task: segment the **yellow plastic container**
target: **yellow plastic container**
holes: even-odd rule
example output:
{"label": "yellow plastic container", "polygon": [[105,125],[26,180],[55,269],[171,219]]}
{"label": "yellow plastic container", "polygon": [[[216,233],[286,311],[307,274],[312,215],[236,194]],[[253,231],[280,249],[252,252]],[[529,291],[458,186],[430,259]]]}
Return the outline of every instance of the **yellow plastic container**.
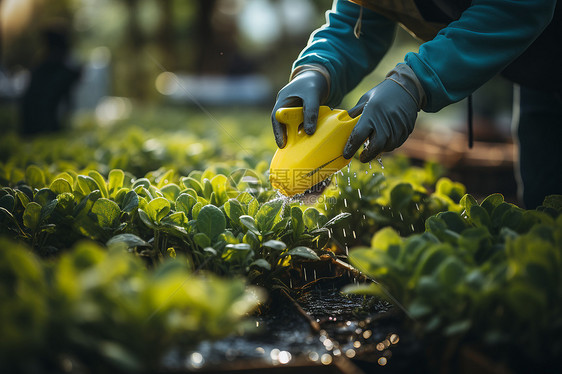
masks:
{"label": "yellow plastic container", "polygon": [[306,134],[303,128],[303,107],[281,108],[276,113],[276,120],[286,125],[287,135],[286,147],[277,150],[271,162],[269,179],[273,187],[277,189],[286,196],[292,196],[303,193],[307,190],[326,179],[349,163],[343,156],[344,147],[355,125],[360,117],[351,118],[345,110],[332,110],[326,106],[320,106],[317,127],[313,135]]}

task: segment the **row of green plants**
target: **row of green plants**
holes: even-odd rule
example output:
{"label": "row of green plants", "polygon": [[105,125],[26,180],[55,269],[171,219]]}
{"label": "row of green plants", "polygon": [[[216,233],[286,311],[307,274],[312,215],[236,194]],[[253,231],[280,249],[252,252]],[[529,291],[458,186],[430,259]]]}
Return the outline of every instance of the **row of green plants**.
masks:
{"label": "row of green plants", "polygon": [[147,271],[144,262],[120,248],[106,249],[92,242],[81,242],[52,261],[38,257],[24,244],[0,238],[0,367],[0,371],[7,373],[46,373],[76,371],[81,372],[154,372],[161,368],[163,356],[172,349],[193,349],[201,340],[220,338],[234,332],[249,331],[251,326],[246,321],[247,314],[259,306],[265,296],[260,290],[247,286],[243,279],[222,279],[211,273],[194,273],[186,258],[167,259],[154,271]]}
{"label": "row of green plants", "polygon": [[[347,249],[353,265],[380,283],[352,291],[377,294],[397,302],[415,322],[413,326],[431,346],[444,341],[449,348],[465,343],[501,348],[498,357],[530,357],[548,362],[560,352],[560,312],[555,300],[560,300],[560,202],[552,196],[539,211],[526,211],[504,201],[500,195],[493,195],[478,204],[459,183],[441,177],[444,171],[434,162],[417,168],[401,157],[384,157],[383,165],[354,163],[336,175],[322,196],[308,205],[282,198],[270,188],[267,179],[268,161],[275,144],[261,129],[266,121],[220,121],[229,132],[216,139],[209,135],[208,118],[190,121],[190,134],[178,129],[186,120],[167,116],[157,128],[153,122],[119,123],[102,130],[87,124],[68,134],[25,140],[9,134],[0,138],[0,238],[0,254],[8,257],[0,303],[4,331],[16,342],[0,362],[24,364],[20,371],[35,372],[43,362],[53,367],[69,363],[134,370],[140,366],[155,367],[170,347],[189,344],[222,336],[243,326],[244,315],[225,312],[242,300],[248,300],[246,311],[256,306],[255,292],[247,290],[247,284],[263,286],[272,296],[276,288],[288,289],[288,274],[298,275],[303,264],[336,256],[347,261]],[[145,302],[149,294],[165,294],[177,284],[157,281],[169,273],[201,289],[212,288],[207,299],[201,295],[202,304],[174,304]],[[151,321],[155,312],[162,318],[149,335],[128,331],[144,317]],[[181,323],[196,318],[184,313],[199,315],[200,330],[187,330]],[[25,346],[32,347],[38,360],[23,360]],[[38,336],[22,327],[38,320]],[[135,263],[121,266],[120,276],[112,279],[113,263],[122,264]],[[60,328],[63,332],[57,344],[47,344]],[[58,287],[69,288],[75,285],[71,300]],[[126,334],[133,334],[138,345],[124,343]],[[213,313],[205,300],[221,301]],[[55,280],[60,272],[68,275],[58,286]],[[153,340],[163,342],[147,354]],[[79,315],[95,310],[86,322]],[[126,290],[112,288],[123,280]],[[95,264],[83,256],[100,258]],[[244,141],[234,141],[243,130]],[[32,267],[34,276],[21,270]],[[107,275],[108,280],[90,283]],[[521,328],[515,335],[510,326]],[[17,321],[17,315],[31,316]]]}
{"label": "row of green plants", "polygon": [[448,211],[436,214],[425,221],[425,233],[404,237],[390,227],[380,230],[374,235],[370,246],[353,250],[350,255],[350,263],[376,282],[346,288],[348,293],[375,294],[391,300],[402,307],[409,318],[410,325],[436,350],[450,354],[463,345],[472,346],[519,372],[550,370],[561,367],[562,347],[561,335],[562,331],[562,278],[559,273],[562,266],[562,196],[552,195],[536,210],[526,210],[505,202],[500,194],[489,195],[480,204],[468,193],[460,201],[461,212]]}

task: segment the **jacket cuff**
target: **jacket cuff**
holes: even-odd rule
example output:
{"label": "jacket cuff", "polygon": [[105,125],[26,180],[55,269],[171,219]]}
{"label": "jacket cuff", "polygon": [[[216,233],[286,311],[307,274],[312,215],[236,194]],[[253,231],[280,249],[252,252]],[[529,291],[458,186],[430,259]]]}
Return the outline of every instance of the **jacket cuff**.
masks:
{"label": "jacket cuff", "polygon": [[408,92],[415,102],[419,111],[425,106],[427,102],[425,92],[422,86],[414,72],[408,65],[404,63],[400,63],[393,69],[387,74],[386,79],[392,80],[398,84]]}

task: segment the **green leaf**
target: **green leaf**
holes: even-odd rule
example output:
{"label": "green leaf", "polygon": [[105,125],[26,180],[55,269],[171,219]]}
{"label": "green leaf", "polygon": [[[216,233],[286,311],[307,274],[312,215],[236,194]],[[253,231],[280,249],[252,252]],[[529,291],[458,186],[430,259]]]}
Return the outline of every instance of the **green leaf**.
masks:
{"label": "green leaf", "polygon": [[351,214],[346,212],[347,213],[341,213],[331,219],[326,223],[323,226],[323,227],[328,228],[333,226],[339,222],[351,216]]}
{"label": "green leaf", "polygon": [[133,184],[132,189],[135,190],[136,190],[137,187],[141,186],[145,188],[146,189],[148,189],[151,185],[150,181],[146,178],[138,178]]}
{"label": "green leaf", "polygon": [[304,233],[305,229],[305,225],[303,219],[303,213],[301,209],[296,206],[291,208],[291,215],[293,231],[293,238],[296,240]]}
{"label": "green leaf", "polygon": [[202,195],[203,193],[203,187],[200,182],[195,179],[191,177],[185,177],[181,179],[181,184],[186,188],[190,188],[194,190],[195,190],[198,195]]}
{"label": "green leaf", "polygon": [[192,215],[193,219],[197,219],[200,212],[204,205],[203,203],[199,202],[198,202],[193,206],[192,211]]}
{"label": "green leaf", "polygon": [[106,228],[114,228],[118,225],[121,212],[121,210],[117,203],[104,197],[97,199],[92,208],[92,213],[96,215],[98,223],[101,227]]}
{"label": "green leaf", "polygon": [[226,229],[226,219],[223,213],[220,209],[215,206],[211,205],[207,205],[202,208],[197,217],[196,225],[199,232],[204,233],[213,240]]}
{"label": "green leaf", "polygon": [[210,201],[211,195],[213,192],[213,187],[210,180],[206,178],[205,177],[202,181],[203,195],[206,199]]}
{"label": "green leaf", "polygon": [[191,211],[193,207],[197,202],[196,197],[195,199],[192,195],[185,193],[181,193],[176,200],[176,209],[177,211],[181,211],[188,216],[191,214]]}
{"label": "green leaf", "polygon": [[44,172],[36,165],[29,165],[26,169],[25,173],[26,183],[32,187],[38,189],[44,188],[46,184]]}
{"label": "green leaf", "polygon": [[475,198],[472,196],[468,194],[465,194],[461,199],[459,203],[466,213],[467,215],[470,210],[471,207],[478,204]]}
{"label": "green leaf", "polygon": [[255,220],[260,231],[265,233],[271,230],[276,221],[277,216],[281,209],[283,205],[283,200],[279,199],[263,204],[256,214],[256,218]]}
{"label": "green leaf", "polygon": [[56,207],[58,203],[58,199],[53,199],[43,206],[42,207],[40,217],[40,222],[44,222],[49,218]]}
{"label": "green leaf", "polygon": [[115,196],[115,193],[123,187],[124,180],[125,176],[125,174],[122,170],[118,169],[114,169],[109,172],[108,181],[108,189],[111,196]]}
{"label": "green leaf", "polygon": [[254,198],[248,204],[248,215],[252,216],[250,217],[254,217],[256,216],[260,206],[258,200]]}
{"label": "green leaf", "polygon": [[55,200],[57,196],[54,192],[47,188],[43,188],[35,193],[34,197],[34,201],[42,206],[43,206],[47,205],[50,201]]}
{"label": "green leaf", "polygon": [[77,183],[78,189],[82,194],[83,195],[88,195],[94,191],[99,189],[99,188],[95,180],[89,176],[82,175],[78,175]]}
{"label": "green leaf", "polygon": [[309,207],[304,211],[303,215],[303,219],[305,226],[309,229],[307,230],[312,230],[320,227],[318,222],[320,215],[319,211],[313,207]]}
{"label": "green leaf", "polygon": [[412,185],[408,183],[400,183],[394,187],[391,191],[390,195],[391,205],[394,210],[400,211],[408,206],[411,202],[414,195],[414,191]]}
{"label": "green leaf", "polygon": [[240,225],[240,216],[244,215],[244,209],[242,205],[238,200],[234,199],[229,199],[224,205],[225,212],[229,219],[236,225]]}
{"label": "green leaf", "polygon": [[150,244],[145,241],[136,235],[128,233],[123,233],[125,234],[120,234],[113,237],[107,241],[106,245],[108,248],[115,247],[119,245],[119,243],[123,243],[127,248],[144,247],[150,247]]}
{"label": "green leaf", "polygon": [[315,260],[316,261],[320,260],[320,259],[316,253],[311,249],[307,247],[302,246],[298,246],[290,250],[284,254],[284,256],[291,255],[289,256],[296,257],[294,256],[299,257],[311,260]]}
{"label": "green leaf", "polygon": [[447,212],[442,212],[437,215],[447,226],[447,228],[457,233],[461,233],[467,226],[464,219],[456,212],[449,211]]}
{"label": "green leaf", "polygon": [[204,233],[200,232],[200,233],[195,234],[193,238],[194,242],[201,248],[211,247],[211,239]]}
{"label": "green leaf", "polygon": [[163,223],[169,224],[181,227],[185,227],[187,224],[188,220],[184,212],[180,211],[169,214],[163,221],[160,221]]}
{"label": "green leaf", "polygon": [[213,191],[217,200],[218,205],[223,205],[227,201],[228,197],[226,192],[228,179],[225,175],[219,174],[212,178],[210,182],[212,186]]}
{"label": "green leaf", "polygon": [[60,178],[53,180],[53,181],[48,188],[57,194],[59,194],[69,192],[73,192],[73,190],[71,184],[66,180],[62,178]]}
{"label": "green leaf", "polygon": [[170,206],[170,202],[166,199],[162,197],[158,197],[148,202],[147,206],[145,208],[147,213],[149,217],[154,223],[158,223],[169,213],[171,208]]}
{"label": "green leaf", "polygon": [[444,195],[448,197],[456,203],[459,203],[461,199],[465,194],[466,190],[464,185],[460,183],[451,181],[449,178],[443,178],[439,179],[436,184],[436,193]]}
{"label": "green leaf", "polygon": [[0,207],[5,208],[5,209],[10,212],[14,212],[13,211],[15,207],[15,200],[13,196],[9,194],[6,194],[0,198]]}
{"label": "green leaf", "polygon": [[245,227],[251,232],[256,235],[260,235],[260,233],[256,226],[254,218],[250,216],[246,215],[243,215],[239,217],[241,224]]}
{"label": "green leaf", "polygon": [[387,251],[392,246],[398,246],[403,242],[400,236],[393,228],[387,227],[378,231],[373,237],[371,243],[371,247],[382,250]]}
{"label": "green leaf", "polygon": [[88,173],[88,177],[89,176],[94,180],[98,187],[97,189],[99,189],[101,193],[103,198],[109,198],[109,195],[106,182],[103,177],[98,171],[94,170],[90,170]]}
{"label": "green leaf", "polygon": [[262,245],[265,247],[267,247],[276,250],[281,251],[287,248],[286,244],[284,242],[277,240],[269,240]]}
{"label": "green leaf", "polygon": [[174,174],[174,170],[169,170],[159,177],[157,183],[156,187],[160,189],[170,183],[170,182],[173,178]]}
{"label": "green leaf", "polygon": [[35,202],[30,202],[25,209],[23,216],[23,222],[25,226],[29,228],[33,231],[36,231],[38,225],[39,225],[42,206]]}
{"label": "green leaf", "polygon": [[437,271],[437,275],[442,285],[449,287],[457,285],[465,276],[465,268],[461,262],[457,259],[453,257],[449,257],[438,267]]}
{"label": "green leaf", "polygon": [[173,184],[168,184],[160,188],[161,193],[162,193],[167,200],[172,201],[176,201],[180,194],[180,188],[178,185],[171,183]]}
{"label": "green leaf", "polygon": [[123,200],[122,205],[122,211],[126,213],[130,213],[137,209],[139,205],[139,198],[135,191],[131,190],[127,192]]}
{"label": "green leaf", "polygon": [[249,244],[245,243],[238,243],[236,244],[227,244],[226,247],[227,249],[231,249],[243,251],[247,251],[251,249],[251,247]]}
{"label": "green leaf", "polygon": [[456,321],[445,328],[444,333],[445,336],[449,336],[460,335],[465,333],[470,330],[472,324],[471,320],[466,320]]}
{"label": "green leaf", "polygon": [[147,213],[143,209],[139,208],[138,211],[139,217],[144,224],[149,228],[151,229],[155,229],[156,227],[152,220]]}
{"label": "green leaf", "polygon": [[345,294],[364,295],[372,295],[387,298],[387,296],[383,289],[379,285],[375,283],[367,283],[365,284],[353,284],[347,285],[342,288],[341,292]]}
{"label": "green leaf", "polygon": [[473,223],[478,226],[482,226],[490,228],[492,226],[490,217],[486,209],[485,209],[480,206],[476,205],[471,207],[469,212],[469,216]]}
{"label": "green leaf", "polygon": [[[17,198],[20,202],[23,207],[25,208],[30,201],[30,199],[28,195],[22,191],[18,189],[14,190],[14,191],[16,194]],[[40,205],[42,205],[41,203]]]}
{"label": "green leaf", "polygon": [[263,269],[269,271],[271,270],[271,264],[270,264],[264,259],[257,259],[250,264],[250,267],[255,266]]}
{"label": "green leaf", "polygon": [[504,198],[502,194],[496,193],[491,195],[490,195],[484,199],[480,205],[480,206],[486,210],[489,215],[491,215],[494,209],[502,203],[504,202]]}

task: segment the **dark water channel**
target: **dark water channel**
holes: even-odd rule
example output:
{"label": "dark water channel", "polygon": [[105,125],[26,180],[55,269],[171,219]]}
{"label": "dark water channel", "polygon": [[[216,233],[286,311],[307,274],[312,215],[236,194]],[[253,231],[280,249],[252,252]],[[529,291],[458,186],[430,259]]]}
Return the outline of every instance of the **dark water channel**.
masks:
{"label": "dark water channel", "polygon": [[397,373],[408,372],[419,353],[419,349],[412,337],[400,331],[401,317],[389,304],[376,298],[351,295],[343,295],[340,291],[342,287],[352,282],[347,276],[317,280],[289,293],[281,292],[272,296],[268,310],[255,318],[253,332],[212,342],[203,342],[190,352],[176,351],[169,354],[164,364],[166,371],[178,372],[193,371],[208,373],[212,372],[227,373],[339,373]]}

